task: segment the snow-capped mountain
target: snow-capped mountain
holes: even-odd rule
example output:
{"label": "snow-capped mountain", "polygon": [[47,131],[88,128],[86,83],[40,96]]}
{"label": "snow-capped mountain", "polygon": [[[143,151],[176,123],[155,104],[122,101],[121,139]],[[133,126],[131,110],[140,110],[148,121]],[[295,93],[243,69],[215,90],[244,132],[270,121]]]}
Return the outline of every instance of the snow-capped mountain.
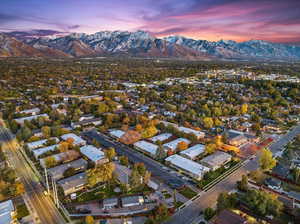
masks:
{"label": "snow-capped mountain", "polygon": [[[129,31],[103,31],[92,34],[79,33],[63,34],[49,31],[45,32],[41,30],[27,34],[22,31],[22,35],[18,33],[7,33],[7,35],[12,36],[42,53],[46,49],[48,53],[52,50],[56,54],[61,56],[86,57],[84,56],[121,55],[139,57],[164,57],[194,59],[224,59],[286,59],[300,60],[300,47],[257,40],[252,40],[240,43],[229,40],[228,41],[222,40],[215,42],[204,40],[196,40],[180,36],[173,36],[162,38],[158,38],[145,31],[127,32]],[[51,34],[50,36],[45,34]]]}

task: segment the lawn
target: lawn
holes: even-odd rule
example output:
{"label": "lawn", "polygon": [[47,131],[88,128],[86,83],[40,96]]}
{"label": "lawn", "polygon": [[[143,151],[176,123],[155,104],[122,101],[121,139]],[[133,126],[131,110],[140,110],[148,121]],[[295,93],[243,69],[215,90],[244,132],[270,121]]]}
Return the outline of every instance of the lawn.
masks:
{"label": "lawn", "polygon": [[178,201],[175,203],[175,207],[178,208],[185,203]]}
{"label": "lawn", "polygon": [[197,193],[193,191],[193,190],[188,187],[184,187],[183,189],[178,192],[187,198],[190,199],[197,195]]}

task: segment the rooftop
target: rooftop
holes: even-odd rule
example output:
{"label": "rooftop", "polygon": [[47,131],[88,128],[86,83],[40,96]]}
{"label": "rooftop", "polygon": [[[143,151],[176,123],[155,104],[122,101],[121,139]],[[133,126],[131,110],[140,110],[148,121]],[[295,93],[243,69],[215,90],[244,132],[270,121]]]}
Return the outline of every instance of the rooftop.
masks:
{"label": "rooftop", "polygon": [[172,138],[172,134],[170,133],[164,133],[160,134],[149,139],[150,140],[153,142],[160,141],[162,142],[170,138],[171,136]]}
{"label": "rooftop", "polygon": [[185,155],[191,158],[194,158],[198,156],[203,153],[204,153],[205,149],[205,146],[201,144],[197,144],[181,152],[180,153],[180,154]]}
{"label": "rooftop", "polygon": [[173,151],[176,149],[179,142],[187,142],[185,143],[190,144],[190,141],[187,139],[183,138],[180,138],[176,139],[170,142],[163,144],[163,147],[166,147],[172,150]]}
{"label": "rooftop", "polygon": [[158,146],[154,144],[147,142],[143,140],[141,141],[137,141],[139,142],[134,143],[134,146],[140,148],[140,149],[149,153],[153,155],[155,155],[158,148]]}
{"label": "rooftop", "polygon": [[3,224],[11,224],[12,218],[11,213],[15,210],[14,207],[12,200],[6,200],[8,201],[1,202],[0,205],[0,223]]}
{"label": "rooftop", "polygon": [[84,146],[80,148],[80,152],[84,155],[89,159],[94,162],[96,162],[103,159],[104,157],[105,159],[105,155],[104,152],[100,151],[102,150],[95,147],[92,145],[87,145],[85,146]]}
{"label": "rooftop", "polygon": [[80,137],[72,133],[68,133],[70,134],[65,134],[60,137],[64,140],[68,140],[66,139],[71,138],[74,140],[74,145],[85,145],[86,143],[87,142]]}

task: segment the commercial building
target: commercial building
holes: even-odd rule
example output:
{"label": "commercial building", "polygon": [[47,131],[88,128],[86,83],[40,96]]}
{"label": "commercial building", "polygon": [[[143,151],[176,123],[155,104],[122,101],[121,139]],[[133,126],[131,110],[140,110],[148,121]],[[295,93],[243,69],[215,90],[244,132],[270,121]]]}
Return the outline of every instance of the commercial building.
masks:
{"label": "commercial building", "polygon": [[97,126],[102,124],[102,119],[100,118],[94,118],[90,119],[85,119],[81,121],[72,123],[71,126],[71,127],[75,129],[76,128],[84,127],[89,126]]}
{"label": "commercial building", "polygon": [[57,149],[58,149],[59,145],[60,144],[57,144],[53,145],[41,148],[36,149],[32,151],[35,158],[38,159],[38,157],[47,152],[53,151]]}
{"label": "commercial building", "polygon": [[82,146],[86,145],[86,141],[84,140],[80,137],[72,133],[68,133],[68,134],[63,135],[60,137],[64,140],[66,140],[70,138],[74,140],[74,143],[73,144],[77,146]]}
{"label": "commercial building", "polygon": [[205,146],[201,144],[197,144],[179,153],[183,156],[189,159],[194,160],[200,155],[204,153],[205,151]]}
{"label": "commercial building", "polygon": [[80,148],[80,152],[86,157],[94,163],[97,164],[102,164],[108,162],[108,160],[105,156],[104,152],[97,148],[91,145],[87,145]]}
{"label": "commercial building", "polygon": [[182,126],[178,128],[178,130],[187,134],[194,134],[198,139],[203,138],[205,137],[205,133],[200,131],[195,130],[190,128],[182,127]]}
{"label": "commercial building", "polygon": [[134,206],[143,205],[144,203],[144,197],[142,196],[130,196],[126,197],[122,197],[121,199],[122,207],[130,207]]}
{"label": "commercial building", "polygon": [[177,139],[176,139],[170,142],[163,144],[164,149],[174,151],[177,149],[177,145],[181,142],[186,142],[184,143],[190,144],[190,141],[187,139],[183,138],[179,138]]}
{"label": "commercial building", "polygon": [[220,151],[216,151],[216,152],[202,159],[200,162],[206,166],[207,166],[213,170],[215,170],[219,168],[228,162],[231,161],[232,157],[230,154]]}
{"label": "commercial building", "polygon": [[15,223],[15,209],[12,200],[6,200],[8,201],[1,202],[0,205],[0,223],[3,224],[11,224]]}
{"label": "commercial building", "polygon": [[136,149],[146,153],[147,154],[153,157],[155,157],[158,149],[158,146],[152,143],[147,142],[143,140],[142,140],[140,141],[139,141],[133,144]]}
{"label": "commercial building", "polygon": [[83,172],[67,178],[61,180],[57,182],[58,185],[62,187],[63,191],[66,196],[81,190],[85,188],[87,181],[87,177],[85,172]]}
{"label": "commercial building", "polygon": [[[31,142],[26,144],[28,148],[28,149],[33,150],[41,147],[44,146],[45,143],[47,143],[48,139],[44,139],[42,140]],[[50,138],[54,140],[55,140],[56,144],[57,142],[58,144],[59,140],[58,138]]]}
{"label": "commercial building", "polygon": [[205,173],[209,172],[210,170],[211,169],[207,167],[193,161],[185,158],[176,154],[166,158],[166,162],[170,163],[170,165],[177,169],[182,171],[188,175],[198,180],[202,179]]}
{"label": "commercial building", "polygon": [[64,178],[64,172],[70,168],[74,168],[77,172],[83,171],[87,169],[88,162],[85,160],[81,158],[82,159],[75,160],[68,163],[65,163],[61,165],[48,169],[48,173],[53,179],[58,180]]}
{"label": "commercial building", "polygon": [[162,142],[167,140],[173,136],[171,133],[164,133],[160,134],[149,139],[150,141],[155,142],[159,141]]}

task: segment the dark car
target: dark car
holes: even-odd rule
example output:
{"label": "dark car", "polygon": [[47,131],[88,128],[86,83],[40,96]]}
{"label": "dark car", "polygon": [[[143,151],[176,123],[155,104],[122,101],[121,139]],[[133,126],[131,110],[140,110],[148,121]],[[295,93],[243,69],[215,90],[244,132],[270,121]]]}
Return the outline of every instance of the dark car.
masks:
{"label": "dark car", "polygon": [[183,189],[185,186],[184,182],[180,181],[172,180],[171,179],[168,183],[170,187],[174,189],[179,190]]}

